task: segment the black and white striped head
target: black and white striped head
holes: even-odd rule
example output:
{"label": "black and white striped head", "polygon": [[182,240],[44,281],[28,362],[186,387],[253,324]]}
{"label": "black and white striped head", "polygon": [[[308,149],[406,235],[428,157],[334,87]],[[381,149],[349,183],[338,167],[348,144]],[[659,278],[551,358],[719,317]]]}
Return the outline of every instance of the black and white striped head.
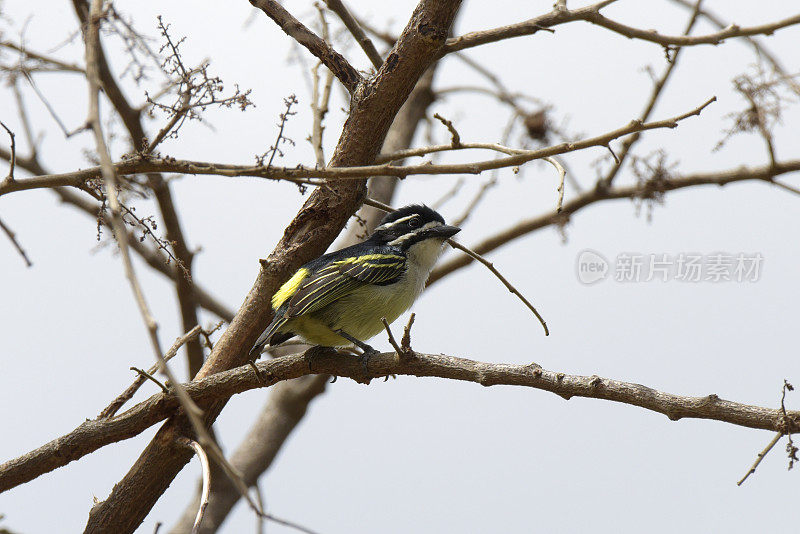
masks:
{"label": "black and white striped head", "polygon": [[432,240],[440,243],[459,232],[460,228],[445,224],[443,217],[436,211],[424,205],[409,205],[385,216],[370,238],[370,241],[377,242],[381,244],[399,247],[404,250],[408,250],[412,245],[428,240]]}

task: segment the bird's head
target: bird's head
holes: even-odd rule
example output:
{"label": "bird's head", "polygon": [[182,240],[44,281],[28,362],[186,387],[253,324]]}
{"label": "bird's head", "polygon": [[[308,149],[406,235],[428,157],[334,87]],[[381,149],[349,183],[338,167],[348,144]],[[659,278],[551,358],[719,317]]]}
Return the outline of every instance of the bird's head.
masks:
{"label": "bird's head", "polygon": [[460,228],[446,224],[442,216],[434,210],[424,205],[408,205],[392,213],[387,214],[376,229],[370,238],[371,241],[386,245],[396,246],[404,250],[408,250],[415,245],[423,243],[428,243],[440,245],[447,239],[459,232]]}

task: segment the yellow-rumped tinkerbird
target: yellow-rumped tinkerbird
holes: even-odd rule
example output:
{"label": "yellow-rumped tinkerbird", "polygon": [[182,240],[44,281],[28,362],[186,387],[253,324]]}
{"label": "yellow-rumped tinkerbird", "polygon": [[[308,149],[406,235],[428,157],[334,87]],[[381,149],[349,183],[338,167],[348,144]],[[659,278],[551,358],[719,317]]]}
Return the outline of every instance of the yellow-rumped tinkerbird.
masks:
{"label": "yellow-rumped tinkerbird", "polygon": [[256,359],[267,345],[277,345],[296,335],[312,344],[331,347],[357,345],[367,354],[375,350],[364,342],[384,329],[382,317],[391,323],[411,306],[422,291],[446,240],[460,231],[458,227],[447,225],[439,213],[425,205],[409,205],[387,215],[365,241],[322,256],[305,264],[273,295],[271,303],[275,314],[271,323],[259,337],[250,353]]}

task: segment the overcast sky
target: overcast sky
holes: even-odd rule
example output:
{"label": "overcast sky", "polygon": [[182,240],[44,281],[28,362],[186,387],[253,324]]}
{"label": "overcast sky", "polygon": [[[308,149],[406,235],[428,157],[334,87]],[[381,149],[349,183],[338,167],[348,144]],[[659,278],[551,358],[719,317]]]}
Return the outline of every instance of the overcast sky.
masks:
{"label": "overcast sky", "polygon": [[[735,486],[772,434],[709,421],[670,421],[660,414],[598,400],[564,399],[538,390],[402,377],[366,387],[342,378],[317,399],[261,483],[269,511],[325,534],[383,532],[776,532],[796,529],[798,471],[788,472],[783,440],[742,487]],[[718,396],[746,403],[778,408],[783,378],[800,385],[797,333],[798,278],[797,196],[759,182],[682,190],[650,209],[623,199],[582,210],[561,232],[552,228],[522,238],[490,255],[493,262],[541,310],[552,332],[546,339],[537,320],[484,269],[473,265],[436,284],[415,306],[414,349],[493,362],[538,363],[546,369],[626,380],[677,394]],[[133,378],[129,366],[149,367],[153,355],[119,261],[108,246],[98,249],[94,222],[40,189],[0,197],[0,216],[13,228],[35,265],[28,270],[4,236],[0,236],[0,329],[3,341],[0,375],[0,461],[16,457],[96,416]],[[309,88],[298,56],[310,67],[313,59],[303,50],[292,52],[288,38],[260,12],[252,16],[249,2],[117,2],[116,8],[132,15],[139,29],[157,38],[156,15],[161,13],[175,36],[187,36],[182,50],[189,65],[206,58],[229,87],[253,88],[254,110],[208,112],[213,129],[193,122],[160,149],[174,157],[247,164],[273,143],[283,98],[294,92],[301,102],[286,131],[296,142],[280,164],[311,163]],[[469,54],[502,76],[507,86],[553,104],[553,119],[571,134],[596,135],[625,124],[639,114],[652,86],[644,67],[665,68],[663,49],[575,22],[547,32],[473,50]],[[172,183],[190,245],[200,248],[193,276],[233,309],[240,306],[260,266],[305,198],[290,184],[260,180],[186,176]],[[752,134],[733,137],[721,150],[712,151],[730,123],[726,115],[747,105],[732,91],[731,79],[754,64],[753,50],[741,41],[687,49],[653,118],[683,114],[716,94],[719,101],[675,130],[652,131],[636,150],[642,156],[664,147],[677,172],[711,171],[767,163],[762,141]],[[81,531],[94,497],[104,499],[158,429],[158,424],[139,437],[110,446],[0,496],[0,526],[29,534]],[[507,169],[458,237],[465,245],[556,205],[557,176],[547,164],[531,164],[520,178]],[[675,261],[681,255],[709,258],[717,254],[761,258],[757,276],[740,281],[644,281],[615,281],[620,256]],[[34,50],[48,50],[64,41],[77,25],[69,1],[4,0],[3,39],[19,39],[11,29],[25,27],[25,43]],[[452,96],[430,108],[455,122],[464,141],[499,141],[508,111],[483,96]],[[33,92],[24,93],[34,126],[45,134],[40,151],[47,168],[60,173],[89,165],[83,151],[92,141],[87,133],[65,140]],[[552,1],[465,2],[455,34],[516,22],[549,11]],[[642,28],[680,34],[687,15],[667,1],[627,1],[608,7],[605,15]],[[36,81],[68,127],[77,127],[86,117],[86,85],[79,77],[42,75]],[[742,25],[755,25],[797,14],[796,1],[707,0],[703,5]],[[258,389],[231,399],[218,421],[216,432],[227,452],[236,447],[269,393]],[[174,523],[193,493],[200,466],[192,460],[139,528],[143,534]],[[136,261],[165,346],[181,333],[172,285]],[[400,31],[415,3],[352,2],[351,9],[380,27]],[[436,201],[459,177],[406,179],[394,204]],[[800,115],[795,97],[777,130],[776,154],[785,159],[798,158]],[[790,28],[766,40],[790,73],[800,71],[800,28]],[[595,161],[608,168],[608,151],[593,149],[563,157],[573,177],[586,186],[596,177]],[[587,286],[577,277],[577,260],[588,249],[609,261],[609,277]],[[458,61],[449,58],[437,74],[437,87],[486,83]],[[461,195],[441,209],[446,219],[459,215],[487,176],[469,176]],[[345,116],[341,91],[337,89],[326,130],[329,155]],[[22,154],[26,143],[8,91],[0,99],[0,119],[16,131]],[[222,532],[251,532],[256,519],[239,505]],[[284,5],[305,20],[314,20],[310,3],[291,0]],[[370,68],[360,49],[340,47],[359,69]],[[79,42],[58,51],[59,57],[82,63]],[[134,102],[143,101],[143,89],[126,80],[126,91]],[[156,213],[151,202],[138,202],[137,214]],[[467,161],[485,154],[455,154],[449,161]],[[116,159],[126,150],[124,141],[111,144]],[[445,143],[449,135],[436,125],[434,138]],[[388,351],[389,343],[380,335],[372,344]],[[155,132],[164,121],[160,115],[148,127]],[[788,396],[787,407],[797,408],[796,394]],[[157,391],[146,384],[138,399]],[[800,186],[797,173],[784,181]],[[701,21],[696,32],[713,31]],[[273,524],[269,532],[290,532]],[[628,171],[620,183],[635,181]]]}

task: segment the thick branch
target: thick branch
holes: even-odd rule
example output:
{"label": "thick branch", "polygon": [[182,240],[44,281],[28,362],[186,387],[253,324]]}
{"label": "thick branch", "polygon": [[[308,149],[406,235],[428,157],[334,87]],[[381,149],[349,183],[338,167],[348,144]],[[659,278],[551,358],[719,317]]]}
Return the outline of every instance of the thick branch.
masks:
{"label": "thick branch", "polygon": [[[278,358],[255,364],[267,383],[262,382],[248,365],[184,384],[185,390],[198,404],[225,399],[235,394],[311,374],[327,374],[361,381],[393,375],[408,375],[422,377],[434,377],[478,383],[484,386],[513,385],[548,391],[567,399],[574,397],[596,398],[635,406],[667,415],[673,421],[683,418],[709,419],[749,428],[792,433],[800,432],[800,411],[788,411],[785,417],[782,410],[760,407],[721,399],[715,395],[692,397],[663,392],[643,385],[593,376],[572,375],[544,370],[536,364],[522,365],[488,363],[452,356],[415,353],[415,358],[399,358],[394,352],[374,355],[368,361],[366,375],[363,362],[359,357],[317,348],[305,353]],[[0,466],[0,492],[10,489],[86,455],[106,445],[134,436],[173,413],[179,404],[175,394],[158,393],[111,420],[93,420],[82,423],[76,430],[29,453]]]}
{"label": "thick branch", "polygon": [[252,5],[260,9],[268,16],[288,35],[308,50],[324,64],[338,78],[352,96],[362,79],[358,72],[342,55],[337,52],[327,43],[304,25],[292,15],[275,0],[249,0]]}
{"label": "thick branch", "polygon": [[[300,265],[322,254],[360,204],[366,191],[365,180],[336,184],[315,190],[297,216],[288,227],[272,255],[263,264],[257,280],[239,312],[216,345],[197,377],[202,378],[242,364],[256,338],[270,319],[269,299],[273,293]],[[336,167],[368,164],[373,161],[397,112],[422,74],[439,54],[460,1],[422,0],[397,43],[374,78],[360,86],[330,165]],[[155,502],[190,458],[190,452],[175,444],[175,438],[189,431],[184,417],[179,417],[162,427],[123,480],[117,484],[109,498],[92,509],[86,532],[131,532],[138,526]],[[204,406],[207,425],[214,421],[224,405],[224,400]]]}
{"label": "thick branch", "polygon": [[[269,468],[285,441],[305,414],[309,404],[324,391],[328,374],[277,384],[271,393],[267,403],[248,433],[231,457],[231,463],[242,472],[245,480],[250,484],[255,484],[259,477]],[[433,99],[432,87],[435,71],[439,64],[435,62],[421,78],[395,119],[383,145],[383,151],[394,153],[409,146]],[[216,532],[241,496],[227,479],[216,477],[218,483],[212,484],[212,495],[206,519],[201,527],[200,534],[209,534]],[[364,205],[358,215],[365,225],[352,225],[344,238],[337,244],[343,247],[358,243],[364,233],[371,233],[384,215],[383,211]],[[375,176],[369,181],[369,198],[390,204],[398,182],[397,177]],[[182,534],[190,531],[196,507],[196,499],[191,499],[179,520],[169,532],[176,534]]]}

